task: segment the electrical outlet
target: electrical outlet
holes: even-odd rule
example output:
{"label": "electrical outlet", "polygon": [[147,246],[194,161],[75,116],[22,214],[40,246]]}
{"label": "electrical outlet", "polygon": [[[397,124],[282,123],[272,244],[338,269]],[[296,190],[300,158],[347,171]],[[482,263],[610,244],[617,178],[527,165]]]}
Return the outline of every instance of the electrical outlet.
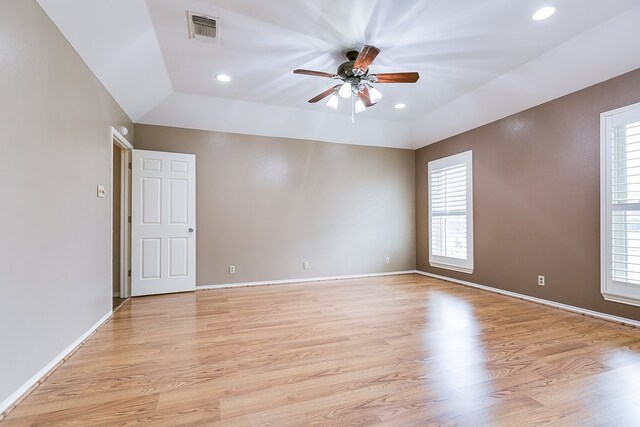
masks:
{"label": "electrical outlet", "polygon": [[236,272],[236,267],[234,265],[230,265],[232,266],[229,266],[229,273],[231,274],[235,274]]}
{"label": "electrical outlet", "polygon": [[390,264],[390,257],[386,257],[385,262],[386,264]]}
{"label": "electrical outlet", "polygon": [[309,269],[309,263],[310,262],[307,261],[303,262],[303,269],[305,269],[305,270]]}
{"label": "electrical outlet", "polygon": [[104,186],[102,185],[97,185],[97,197],[101,198],[105,198],[106,196],[106,190]]}
{"label": "electrical outlet", "polygon": [[538,278],[538,285],[541,286],[545,286],[545,276],[539,275]]}

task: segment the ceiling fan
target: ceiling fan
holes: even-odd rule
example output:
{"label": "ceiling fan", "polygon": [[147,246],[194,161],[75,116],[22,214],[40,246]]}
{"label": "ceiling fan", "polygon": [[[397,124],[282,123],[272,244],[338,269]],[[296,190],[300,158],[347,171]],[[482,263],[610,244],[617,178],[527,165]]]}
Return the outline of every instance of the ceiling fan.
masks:
{"label": "ceiling fan", "polygon": [[346,53],[347,61],[338,67],[336,74],[302,69],[292,71],[296,74],[315,76],[335,79],[343,82],[315,96],[307,102],[316,103],[330,96],[327,106],[333,109],[337,109],[339,104],[339,97],[352,100],[352,122],[355,122],[355,114],[363,112],[378,103],[383,96],[373,85],[377,83],[416,83],[420,77],[418,72],[383,73],[379,74],[369,74],[369,67],[381,51],[376,46],[365,45],[360,52],[353,50]]}

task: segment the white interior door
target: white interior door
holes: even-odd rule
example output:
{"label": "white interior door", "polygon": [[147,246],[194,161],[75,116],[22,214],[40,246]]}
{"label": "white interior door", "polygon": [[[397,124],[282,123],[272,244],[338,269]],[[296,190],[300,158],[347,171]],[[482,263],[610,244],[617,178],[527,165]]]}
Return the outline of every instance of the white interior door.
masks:
{"label": "white interior door", "polygon": [[196,243],[195,182],[195,155],[139,150],[133,150],[132,163],[132,245],[131,282],[132,296],[191,291],[195,290]]}

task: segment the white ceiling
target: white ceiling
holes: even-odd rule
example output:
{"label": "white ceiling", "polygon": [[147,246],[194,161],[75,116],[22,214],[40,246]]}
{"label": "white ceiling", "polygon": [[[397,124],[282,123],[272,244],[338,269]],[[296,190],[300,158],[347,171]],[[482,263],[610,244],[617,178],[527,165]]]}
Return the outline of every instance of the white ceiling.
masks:
{"label": "white ceiling", "polygon": [[[640,0],[554,0],[559,12],[547,21],[535,22],[530,18],[545,0],[347,0],[180,0],[38,0],[41,5],[100,80],[135,122],[356,144],[414,148],[445,138],[640,67],[640,38],[636,36],[636,23],[640,21]],[[383,51],[371,68],[372,72],[419,71],[422,77],[418,83],[377,85],[385,96],[377,106],[358,116],[355,126],[349,122],[346,104],[337,113],[320,103],[311,106],[305,101],[335,84],[333,80],[291,74],[296,67],[333,72],[344,59],[343,52],[366,44],[376,44]],[[221,17],[220,38],[216,43],[204,43],[188,39],[186,10]],[[222,85],[213,77],[221,72],[232,76],[232,83]],[[409,105],[401,112],[392,107],[399,101]]]}

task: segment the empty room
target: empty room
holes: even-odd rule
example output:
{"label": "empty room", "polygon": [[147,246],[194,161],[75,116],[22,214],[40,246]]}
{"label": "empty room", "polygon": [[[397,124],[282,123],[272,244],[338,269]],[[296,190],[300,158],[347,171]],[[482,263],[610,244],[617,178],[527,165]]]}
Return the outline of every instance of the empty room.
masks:
{"label": "empty room", "polygon": [[0,338],[0,426],[540,426],[638,426],[640,420],[640,0],[0,0]]}

